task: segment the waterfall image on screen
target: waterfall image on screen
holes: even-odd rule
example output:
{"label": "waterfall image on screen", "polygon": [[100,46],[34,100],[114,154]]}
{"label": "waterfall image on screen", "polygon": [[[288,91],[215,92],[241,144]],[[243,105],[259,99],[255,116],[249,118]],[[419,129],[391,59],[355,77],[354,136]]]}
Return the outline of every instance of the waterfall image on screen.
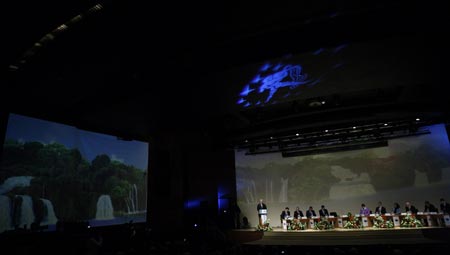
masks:
{"label": "waterfall image on screen", "polygon": [[55,230],[57,221],[88,222],[92,226],[102,226],[135,222],[145,222],[147,210],[147,181],[148,143],[137,141],[125,141],[109,135],[81,130],[70,126],[14,114],[10,114],[5,139],[0,167],[0,233],[9,230],[44,226],[47,230]]}
{"label": "waterfall image on screen", "polygon": [[238,205],[241,210],[241,216],[249,219],[250,225],[254,226],[258,225],[257,202],[262,198],[268,207],[268,217],[274,226],[281,225],[280,214],[285,207],[290,207],[292,212],[298,206],[304,213],[311,205],[317,214],[322,204],[331,212],[335,212],[340,215],[350,212],[354,214],[359,213],[360,205],[364,202],[373,212],[380,200],[390,213],[395,202],[399,203],[404,213],[404,205],[408,200],[420,210],[424,211],[424,202],[428,200],[439,208],[439,199],[443,198],[448,201],[450,197],[450,147],[445,125],[440,124],[426,127],[431,133],[426,135],[406,137],[390,140],[388,147],[383,147],[305,156],[283,158],[280,154],[275,153],[269,154],[245,155],[245,151],[236,150],[235,156]]}

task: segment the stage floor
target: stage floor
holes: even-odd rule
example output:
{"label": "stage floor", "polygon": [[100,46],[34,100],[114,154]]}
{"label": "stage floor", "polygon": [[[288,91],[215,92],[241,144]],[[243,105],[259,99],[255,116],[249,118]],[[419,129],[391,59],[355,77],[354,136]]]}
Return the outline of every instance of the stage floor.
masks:
{"label": "stage floor", "polygon": [[383,229],[370,228],[360,229],[345,229],[288,231],[281,228],[274,228],[273,231],[262,232],[255,229],[237,229],[230,232],[230,237],[239,243],[251,245],[299,245],[314,246],[359,245],[383,245],[406,244],[450,244],[450,228],[436,227],[423,227],[421,228],[405,228]]}

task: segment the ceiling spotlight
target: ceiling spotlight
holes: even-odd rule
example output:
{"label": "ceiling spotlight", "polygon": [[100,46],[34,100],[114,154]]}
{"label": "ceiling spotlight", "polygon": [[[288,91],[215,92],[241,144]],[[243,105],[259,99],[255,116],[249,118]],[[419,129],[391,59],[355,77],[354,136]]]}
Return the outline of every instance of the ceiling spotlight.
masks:
{"label": "ceiling spotlight", "polygon": [[416,118],[416,121],[420,121],[420,118]]}
{"label": "ceiling spotlight", "polygon": [[356,129],[356,126],[353,126],[353,129]]}
{"label": "ceiling spotlight", "polygon": [[299,133],[294,134],[297,136],[299,136]]}
{"label": "ceiling spotlight", "polygon": [[384,122],[384,126],[387,126],[389,124],[385,123]]}
{"label": "ceiling spotlight", "polygon": [[325,130],[325,132],[328,132],[328,130]]}
{"label": "ceiling spotlight", "polygon": [[322,101],[321,103],[323,106],[326,102],[327,101]]}
{"label": "ceiling spotlight", "polygon": [[273,139],[272,135],[270,138],[271,139]]}
{"label": "ceiling spotlight", "polygon": [[248,143],[248,140],[245,140],[245,143]]}

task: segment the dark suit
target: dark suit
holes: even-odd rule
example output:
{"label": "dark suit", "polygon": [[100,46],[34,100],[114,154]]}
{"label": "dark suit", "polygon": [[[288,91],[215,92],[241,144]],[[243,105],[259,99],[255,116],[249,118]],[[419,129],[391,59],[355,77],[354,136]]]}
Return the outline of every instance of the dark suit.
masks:
{"label": "dark suit", "polygon": [[316,214],[314,210],[309,210],[307,211],[306,212],[306,216],[307,218],[311,218],[312,216],[316,216]]}
{"label": "dark suit", "polygon": [[408,208],[409,207],[405,207],[405,212],[409,212],[413,214],[415,214],[419,211],[412,205]]}
{"label": "dark suit", "polygon": [[440,206],[441,212],[444,213],[450,213],[450,204],[446,202],[445,203],[441,203]]}
{"label": "dark suit", "polygon": [[301,210],[298,210],[294,211],[294,218],[299,219],[297,218],[304,217],[304,215],[302,211]]}
{"label": "dark suit", "polygon": [[290,216],[290,211],[287,211],[283,210],[280,216],[281,223],[283,219],[285,219],[286,216]]}
{"label": "dark suit", "polygon": [[427,205],[429,206],[425,205],[424,212],[438,212],[438,209],[432,204]]}
{"label": "dark suit", "polygon": [[320,217],[330,216],[329,215],[329,214],[328,210],[324,208],[325,209],[320,209],[319,212]]}
{"label": "dark suit", "polygon": [[259,210],[262,209],[267,209],[267,207],[264,203],[260,204],[262,203],[258,203],[257,208],[258,214],[260,217]]}
{"label": "dark suit", "polygon": [[376,207],[375,212],[375,213],[380,214],[385,214],[386,212],[386,208],[383,206],[378,206],[380,207]]}

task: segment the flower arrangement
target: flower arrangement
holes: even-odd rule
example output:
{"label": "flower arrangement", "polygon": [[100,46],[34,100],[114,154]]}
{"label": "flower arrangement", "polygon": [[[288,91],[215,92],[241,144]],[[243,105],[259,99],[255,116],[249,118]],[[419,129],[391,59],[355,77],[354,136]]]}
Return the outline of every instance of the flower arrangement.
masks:
{"label": "flower arrangement", "polygon": [[269,219],[263,224],[259,224],[257,225],[257,229],[255,230],[260,231],[271,231],[274,229],[270,226]]}
{"label": "flower arrangement", "polygon": [[306,224],[301,222],[299,219],[293,219],[290,223],[288,227],[288,230],[305,230],[306,228]]}
{"label": "flower arrangement", "polygon": [[344,228],[349,229],[363,228],[363,225],[362,225],[360,220],[356,219],[355,218],[349,211],[347,214],[348,218],[346,224],[345,222]]}
{"label": "flower arrangement", "polygon": [[409,214],[407,214],[402,220],[400,224],[401,227],[410,228],[418,227],[422,227],[423,226],[422,222]]}
{"label": "flower arrangement", "polygon": [[321,218],[321,220],[320,221],[315,223],[314,225],[314,229],[319,230],[325,230],[332,229],[334,228],[333,224],[329,221],[325,219]]}
{"label": "flower arrangement", "polygon": [[373,227],[376,228],[394,228],[394,224],[392,220],[389,220],[385,221],[382,216],[377,216],[374,218]]}

